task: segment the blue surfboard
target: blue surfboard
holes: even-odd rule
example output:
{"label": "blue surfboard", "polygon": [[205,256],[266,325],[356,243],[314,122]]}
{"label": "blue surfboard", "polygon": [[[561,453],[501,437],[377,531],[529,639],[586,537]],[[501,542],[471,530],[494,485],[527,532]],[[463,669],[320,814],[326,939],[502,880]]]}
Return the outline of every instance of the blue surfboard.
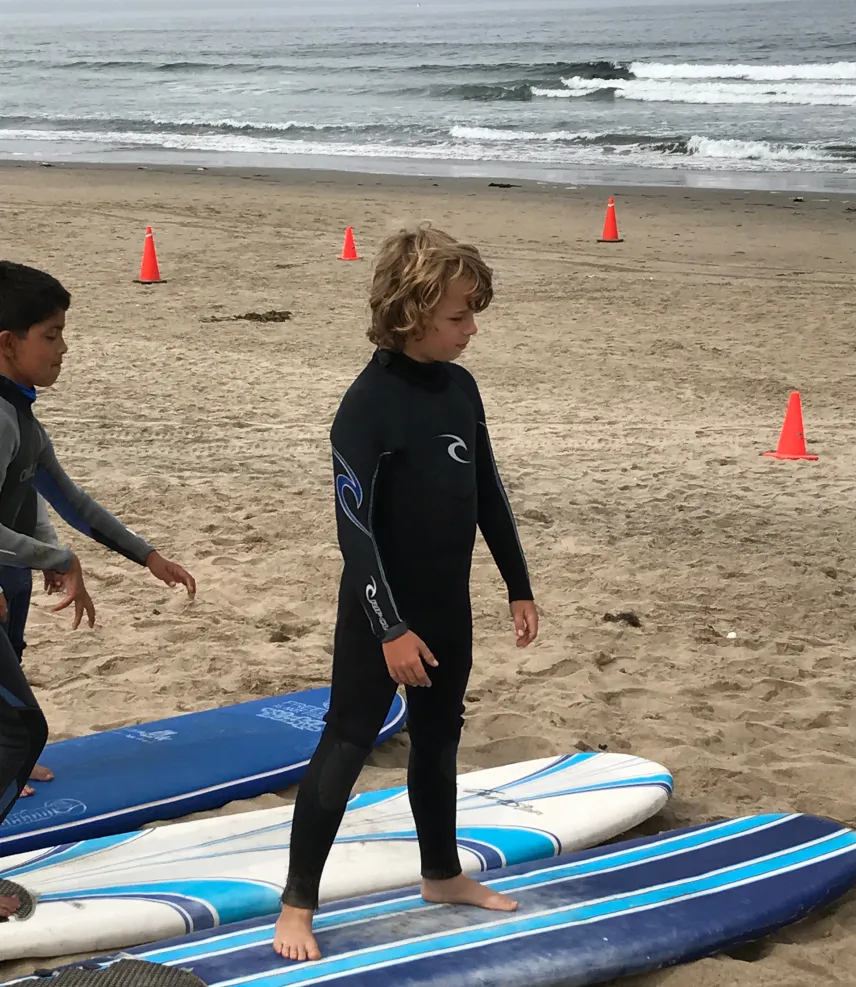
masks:
{"label": "blue surfboard", "polygon": [[425,905],[414,888],[323,905],[315,921],[323,959],[308,965],[284,961],[272,951],[273,917],[248,921],[89,961],[97,969],[127,957],[189,970],[210,987],[228,984],[232,987],[446,987],[580,987],[690,961],[762,936],[803,917],[810,910],[830,903],[856,883],[856,832],[835,822],[802,814],[775,814],[726,820],[490,872],[485,883],[518,899],[517,913],[488,912],[470,907]]}
{"label": "blue surfboard", "polygon": [[[55,781],[35,785],[36,795],[19,800],[0,827],[0,856],[133,830],[150,822],[216,808],[231,800],[249,798],[294,784],[301,778],[320,738],[329,701],[328,687],[187,714],[141,725],[112,730],[49,744],[39,760],[55,772]],[[398,730],[405,720],[405,701],[397,694],[378,740],[383,741]]]}

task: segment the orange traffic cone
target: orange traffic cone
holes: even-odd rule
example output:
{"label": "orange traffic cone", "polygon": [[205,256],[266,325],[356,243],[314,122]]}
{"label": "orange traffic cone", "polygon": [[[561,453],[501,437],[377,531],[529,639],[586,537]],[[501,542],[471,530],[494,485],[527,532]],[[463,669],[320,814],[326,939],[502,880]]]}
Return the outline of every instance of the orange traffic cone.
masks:
{"label": "orange traffic cone", "polygon": [[602,237],[598,238],[598,242],[623,242],[623,238],[619,236],[614,203],[614,198],[610,196],[607,207]]}
{"label": "orange traffic cone", "polygon": [[145,284],[156,283],[161,281],[154,243],[153,234],[151,227],[146,228],[143,252],[139,278],[137,282]]}
{"label": "orange traffic cone", "polygon": [[805,460],[816,461],[820,457],[807,454],[804,433],[800,393],[795,391],[790,394],[786,413],[777,448],[775,452],[766,452],[761,455],[782,460]]}
{"label": "orange traffic cone", "polygon": [[339,258],[340,260],[353,261],[363,259],[357,254],[355,245],[352,227],[349,226],[346,230],[345,234],[343,250]]}

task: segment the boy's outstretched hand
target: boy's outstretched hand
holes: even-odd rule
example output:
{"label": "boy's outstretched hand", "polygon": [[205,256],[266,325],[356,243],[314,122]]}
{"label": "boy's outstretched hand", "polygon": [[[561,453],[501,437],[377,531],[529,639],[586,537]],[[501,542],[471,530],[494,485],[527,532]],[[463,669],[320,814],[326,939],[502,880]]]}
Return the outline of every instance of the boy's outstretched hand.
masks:
{"label": "boy's outstretched hand", "polygon": [[146,559],[145,565],[155,577],[165,583],[171,588],[175,588],[179,584],[183,584],[187,589],[188,595],[192,600],[196,594],[196,584],[194,578],[179,564],[163,558],[158,552],[154,550]]}
{"label": "boy's outstretched hand", "polygon": [[513,601],[510,606],[514,624],[518,647],[526,647],[536,639],[538,632],[538,626],[539,620],[536,606],[533,601]]}
{"label": "boy's outstretched hand", "polygon": [[66,595],[62,601],[52,608],[53,612],[63,611],[73,603],[75,607],[75,614],[73,624],[73,629],[78,629],[85,612],[90,628],[95,626],[95,609],[91,598],[85,586],[82,568],[77,556],[73,554],[71,565],[66,572],[59,575],[62,590],[64,590]]}

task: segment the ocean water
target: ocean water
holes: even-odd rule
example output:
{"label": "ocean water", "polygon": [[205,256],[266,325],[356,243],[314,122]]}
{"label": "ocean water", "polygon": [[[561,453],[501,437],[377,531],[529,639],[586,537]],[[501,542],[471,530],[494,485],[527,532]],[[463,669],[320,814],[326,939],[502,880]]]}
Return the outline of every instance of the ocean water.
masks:
{"label": "ocean water", "polygon": [[856,188],[856,0],[377,0],[204,0],[0,0],[0,157],[276,166],[305,165],[428,174],[474,174],[566,180],[843,188]]}

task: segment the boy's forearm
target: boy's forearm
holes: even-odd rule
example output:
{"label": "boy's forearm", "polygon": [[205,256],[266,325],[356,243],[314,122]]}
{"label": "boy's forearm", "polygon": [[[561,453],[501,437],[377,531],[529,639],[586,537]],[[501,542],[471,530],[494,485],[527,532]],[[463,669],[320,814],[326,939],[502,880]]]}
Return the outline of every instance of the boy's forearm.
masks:
{"label": "boy's forearm", "polygon": [[[374,485],[379,471],[379,459],[372,462],[371,457],[357,446],[347,459],[334,445],[333,451],[338,539],[346,570],[354,584],[375,636],[382,640],[392,640],[408,629],[397,609],[391,589],[387,581],[379,549],[373,532],[373,516]],[[355,471],[349,461],[358,465]]]}
{"label": "boy's forearm", "polygon": [[481,421],[477,457],[479,501],[478,505],[479,525],[488,547],[507,586],[510,601],[533,600],[533,595],[525,555],[519,536],[515,519],[494,458],[486,425]]}
{"label": "boy's forearm", "polygon": [[35,477],[35,485],[38,491],[67,523],[100,544],[143,566],[154,549],[152,545],[128,529],[125,525],[72,482],[59,465],[50,448]]}
{"label": "boy's forearm", "polygon": [[59,547],[59,540],[54,527],[48,515],[46,505],[44,500],[40,495],[36,495],[37,499],[37,512],[36,525],[33,534],[33,538],[38,541],[54,546]]}
{"label": "boy's forearm", "polygon": [[340,515],[338,527],[340,545],[347,575],[359,597],[375,636],[384,641],[391,640],[405,632],[408,628],[398,611],[384,572],[382,563],[372,535],[363,533],[352,527],[350,521]]}
{"label": "boy's forearm", "polygon": [[510,602],[534,599],[525,557],[517,539],[516,528],[510,525],[498,529],[493,526],[480,524],[483,535],[507,588]]}
{"label": "boy's forearm", "polygon": [[53,570],[64,572],[72,565],[73,553],[69,549],[50,544],[37,538],[24,535],[4,526],[0,526],[0,564],[38,570]]}

